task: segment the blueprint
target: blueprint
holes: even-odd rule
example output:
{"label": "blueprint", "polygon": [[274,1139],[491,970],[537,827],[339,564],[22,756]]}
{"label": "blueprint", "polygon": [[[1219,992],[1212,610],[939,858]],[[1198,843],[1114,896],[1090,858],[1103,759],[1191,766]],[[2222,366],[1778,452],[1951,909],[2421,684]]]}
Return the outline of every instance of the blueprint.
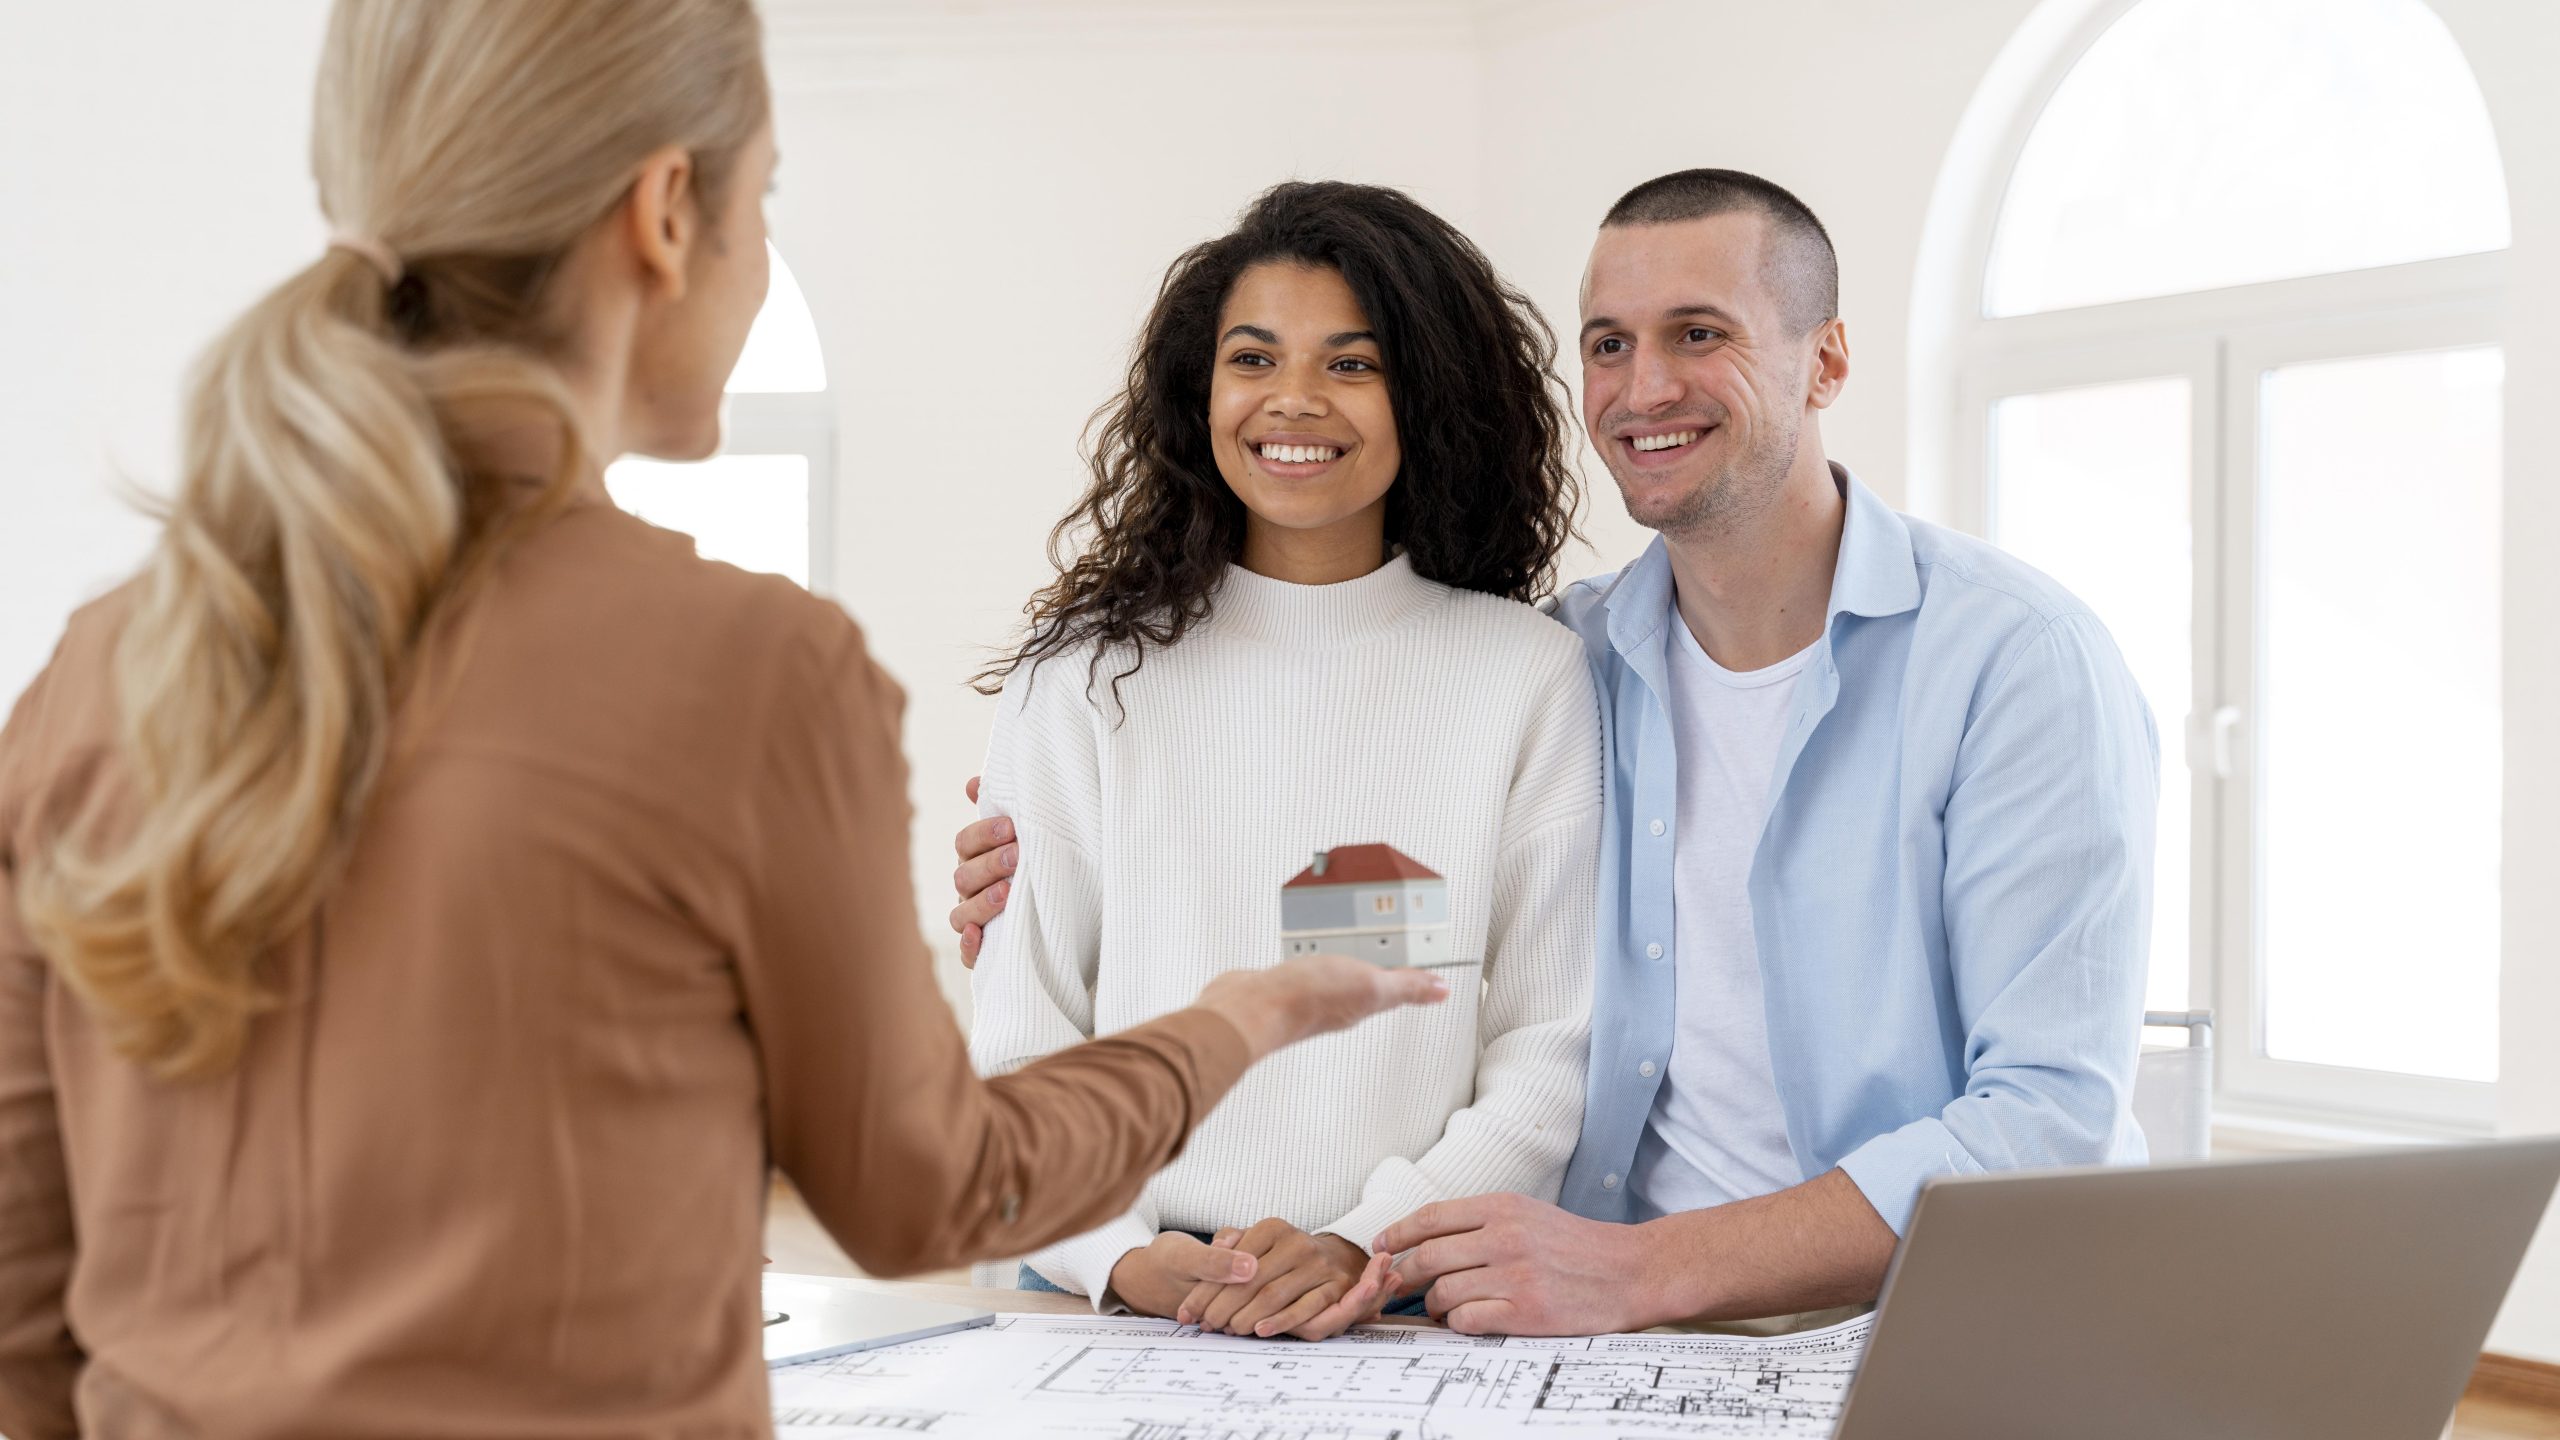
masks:
{"label": "blueprint", "polygon": [[979,1329],[775,1370],[771,1377],[777,1429],[785,1438],[926,1436],[943,1440],[1357,1440],[1688,1440],[1692,1437],[1828,1436],[1871,1328],[1869,1318],[1775,1339],[1646,1334],[1560,1339],[1473,1337],[1418,1327],[1365,1327],[1320,1343],[1223,1337],[1157,1319],[1016,1315]]}

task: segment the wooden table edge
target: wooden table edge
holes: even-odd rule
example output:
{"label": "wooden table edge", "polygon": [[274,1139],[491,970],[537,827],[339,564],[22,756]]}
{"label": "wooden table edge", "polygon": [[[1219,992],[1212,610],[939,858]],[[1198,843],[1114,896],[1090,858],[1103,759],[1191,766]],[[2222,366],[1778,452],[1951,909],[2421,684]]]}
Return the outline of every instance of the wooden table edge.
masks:
{"label": "wooden table edge", "polygon": [[[786,1278],[817,1280],[911,1298],[941,1302],[1000,1312],[1066,1316],[1095,1314],[1088,1299],[1076,1295],[924,1282],[849,1277],[792,1275]],[[1389,1317],[1371,1323],[1387,1326],[1446,1329],[1440,1322],[1423,1317]]]}

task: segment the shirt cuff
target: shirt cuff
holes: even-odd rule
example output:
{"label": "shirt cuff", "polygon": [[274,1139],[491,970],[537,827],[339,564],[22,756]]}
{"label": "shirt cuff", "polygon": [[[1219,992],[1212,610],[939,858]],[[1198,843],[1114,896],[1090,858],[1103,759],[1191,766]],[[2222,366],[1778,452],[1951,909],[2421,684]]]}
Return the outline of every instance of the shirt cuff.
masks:
{"label": "shirt cuff", "polygon": [[1934,1176],[1980,1174],[1985,1169],[1957,1140],[1952,1131],[1936,1116],[1921,1119],[1865,1143],[1838,1163],[1897,1236],[1906,1232],[1921,1189]]}
{"label": "shirt cuff", "polygon": [[1390,1161],[1388,1173],[1374,1174],[1359,1205],[1316,1233],[1335,1235],[1346,1239],[1365,1254],[1370,1252],[1374,1241],[1388,1228],[1424,1205],[1442,1198],[1408,1162]]}
{"label": "shirt cuff", "polygon": [[1028,1258],[1024,1263],[1051,1283],[1089,1298],[1097,1314],[1125,1313],[1129,1308],[1108,1290],[1112,1269],[1129,1250],[1146,1247],[1155,1237],[1155,1232],[1135,1216],[1124,1216],[1097,1229],[1061,1242]]}

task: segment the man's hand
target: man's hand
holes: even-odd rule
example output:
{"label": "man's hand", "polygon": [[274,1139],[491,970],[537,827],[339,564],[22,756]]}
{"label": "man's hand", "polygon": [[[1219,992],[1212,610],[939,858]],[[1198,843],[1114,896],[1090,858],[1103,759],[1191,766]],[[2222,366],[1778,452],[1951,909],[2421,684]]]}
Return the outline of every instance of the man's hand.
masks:
{"label": "man's hand", "polygon": [[[997,816],[974,821],[957,832],[955,847],[960,863],[954,874],[954,886],[960,902],[950,911],[949,924],[960,937],[963,965],[973,969],[983,943],[984,927],[1004,909],[1019,858],[1014,825],[1009,817]],[[973,805],[978,801],[981,779],[972,776],[964,788]]]}
{"label": "man's hand", "polygon": [[1387,1254],[1403,1253],[1395,1269],[1396,1295],[1428,1287],[1427,1309],[1463,1333],[1574,1335],[1638,1329],[1679,1319],[1725,1320],[1785,1315],[1871,1301],[1878,1295],[1898,1239],[1848,1174],[1836,1168],[1787,1190],[1629,1225],[1591,1221],[1516,1194],[1491,1194],[1427,1205],[1380,1235],[1374,1248]]}
{"label": "man's hand", "polygon": [[1251,1283],[1196,1286],[1174,1318],[1209,1331],[1265,1337],[1287,1334],[1311,1340],[1328,1338],[1375,1316],[1386,1299],[1387,1256],[1369,1257],[1339,1235],[1310,1235],[1275,1217],[1243,1230],[1220,1230],[1210,1247],[1258,1257],[1257,1278]]}
{"label": "man's hand", "polygon": [[1589,1220],[1515,1193],[1494,1193],[1426,1205],[1385,1231],[1374,1247],[1381,1255],[1397,1255],[1389,1293],[1404,1296],[1428,1288],[1427,1311],[1462,1334],[1584,1335],[1641,1329],[1680,1316],[1653,1298],[1648,1280],[1662,1257],[1646,1255],[1638,1227]]}
{"label": "man's hand", "polygon": [[1139,1314],[1173,1318],[1187,1296],[1199,1288],[1212,1293],[1250,1283],[1259,1270],[1258,1256],[1229,1249],[1218,1249],[1180,1232],[1163,1232],[1147,1246],[1129,1250],[1115,1263],[1109,1278],[1109,1290]]}

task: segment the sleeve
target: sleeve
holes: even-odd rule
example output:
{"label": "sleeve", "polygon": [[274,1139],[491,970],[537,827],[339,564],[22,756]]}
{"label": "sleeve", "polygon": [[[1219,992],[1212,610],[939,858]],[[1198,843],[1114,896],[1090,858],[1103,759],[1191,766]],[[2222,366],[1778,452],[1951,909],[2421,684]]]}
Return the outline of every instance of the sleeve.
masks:
{"label": "sleeve", "polygon": [[1897,1234],[1906,1228],[1923,1184],[1934,1175],[2105,1161],[2128,1130],[2147,961],[2158,781],[2158,743],[2147,707],[2111,639],[2093,617],[2067,614],[2048,623],[1988,689],[1960,744],[1944,820],[1943,912],[1955,999],[1965,1034],[1966,1091],[1942,1111],[1862,1144],[1840,1166]]}
{"label": "sleeve", "polygon": [[[1019,669],[1008,679],[991,734],[980,791],[982,814],[1012,817],[1021,851],[1006,911],[989,924],[972,978],[971,1057],[983,1074],[1004,1074],[1092,1037],[1103,904],[1101,873],[1096,859],[1101,811],[1097,717],[1084,698],[1081,657],[1073,653],[1049,664]],[[1142,1193],[1134,1207],[1101,1227],[1030,1254],[1024,1263],[1055,1285],[1089,1297],[1098,1313],[1120,1308],[1108,1289],[1110,1273],[1122,1255],[1153,1240],[1159,1224],[1153,1195]]]}
{"label": "sleeve", "polygon": [[64,1300],[75,1252],[74,1222],[44,1021],[50,978],[46,963],[27,934],[18,911],[19,850],[35,780],[34,735],[50,670],[20,700],[0,739],[0,1433],[26,1440],[78,1434],[71,1397],[84,1359],[68,1328]]}
{"label": "sleeve", "polygon": [[902,695],[870,658],[855,628],[840,618],[796,642],[761,729],[767,753],[747,801],[749,891],[738,944],[743,1003],[761,1056],[770,1151],[829,1231],[867,1271],[893,1276],[1033,1250],[1123,1212],[1245,1068],[1248,1047],[1230,1023],[1194,1008],[1033,1062],[1002,1078],[980,1079],[933,977],[915,916],[908,839],[911,811],[898,735]]}
{"label": "sleeve", "polygon": [[1579,1134],[1586,1080],[1594,962],[1596,886],[1602,799],[1600,725],[1596,692],[1578,644],[1558,647],[1556,673],[1542,693],[1515,767],[1498,850],[1479,1015],[1477,1081],[1473,1101],[1449,1117],[1441,1138],[1417,1160],[1390,1157],[1366,1178],[1358,1205],[1324,1229],[1366,1250],[1381,1231],[1423,1205],[1444,1198],[1504,1190],[1554,1200]]}

